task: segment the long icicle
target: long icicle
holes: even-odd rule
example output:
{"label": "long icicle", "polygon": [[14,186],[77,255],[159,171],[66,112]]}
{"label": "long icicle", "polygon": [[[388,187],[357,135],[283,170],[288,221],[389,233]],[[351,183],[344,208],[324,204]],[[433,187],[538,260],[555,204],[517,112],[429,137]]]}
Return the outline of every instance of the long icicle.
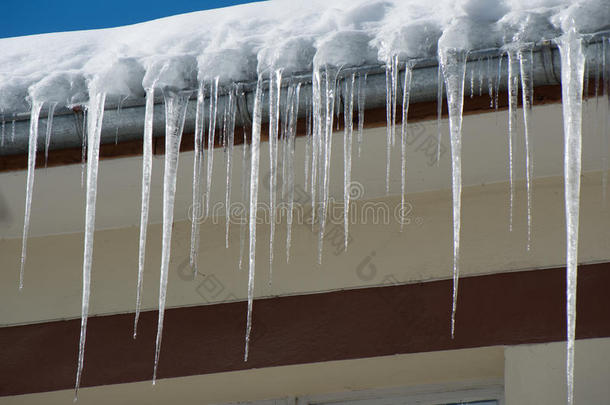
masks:
{"label": "long icicle", "polygon": [[252,326],[252,318],[254,295],[256,235],[256,225],[258,202],[259,169],[260,147],[261,124],[262,96],[262,75],[258,76],[253,112],[253,120],[251,144],[251,156],[250,161],[251,165],[250,174],[249,213],[249,263],[248,286],[248,302],[244,356],[244,361],[248,361],[250,337]]}
{"label": "long icicle", "polygon": [[171,240],[173,223],[176,182],[179,159],[179,151],[190,92],[176,92],[169,90],[164,92],[165,104],[166,125],[163,200],[163,219],[162,252],[160,275],[159,300],[159,310],[154,363],[153,374],[153,386],[156,382],[162,337],[168,276],[171,248]]}
{"label": "long icicle", "polygon": [[218,104],[218,95],[219,77],[216,77],[210,84],[210,95],[209,118],[209,124],[207,146],[207,163],[206,180],[205,203],[204,218],[208,218],[211,196],[211,190],[213,167],[214,148],[215,142],[216,120]]}
{"label": "long icicle", "polygon": [[311,219],[312,231],[316,220],[317,200],[317,190],[319,179],[318,169],[319,169],[322,152],[322,95],[322,75],[319,67],[315,66],[312,75],[312,137],[311,160],[311,167],[310,176],[311,182],[310,186],[311,202]]}
{"label": "long icicle", "polygon": [[141,297],[142,293],[146,246],[149,211],[150,191],[152,167],[152,143],[154,103],[154,87],[146,90],[145,120],[144,124],[143,145],[142,174],[141,209],[140,225],[137,286],[133,338],[137,338],[137,329],[141,307]]}
{"label": "long icicle", "polygon": [[578,259],[578,245],[580,194],[581,161],[582,151],[582,106],[585,53],[583,38],[572,28],[557,40],[561,55],[562,101],[564,124],[564,170],[566,219],[567,261],[567,293],[567,352],[566,361],[567,401],[568,405],[573,405],[574,385],[574,357],[576,314],[577,271]]}
{"label": "long icicle", "polygon": [[280,98],[281,80],[282,70],[270,70],[269,99],[269,159],[270,164],[269,175],[269,185],[270,201],[269,205],[270,215],[269,263],[269,285],[272,285],[273,275],[274,241],[275,235],[277,184],[278,160],[278,139],[280,108]]}
{"label": "long icicle", "polygon": [[320,226],[318,236],[318,264],[322,264],[323,243],[325,232],[326,221],[328,208],[330,176],[330,166],[332,147],[332,142],[333,124],[336,93],[336,87],[338,70],[326,67],[325,72],[325,93],[323,101],[325,124],[323,130],[322,159],[322,170],[320,220]]}
{"label": "long icicle", "polygon": [[203,154],[205,111],[205,83],[202,81],[199,85],[196,110],[194,145],[194,161],[193,166],[191,224],[191,237],[190,256],[189,260],[190,266],[193,271],[193,277],[197,275],[199,245],[200,237],[200,225],[203,213],[202,177],[203,173]]}
{"label": "long icicle", "polygon": [[344,113],[344,193],[344,208],[343,212],[344,216],[344,246],[347,250],[349,235],[349,215],[350,195],[351,181],[352,159],[353,120],[354,100],[353,94],[354,94],[355,73],[352,73],[351,78],[346,78],[345,82]]}
{"label": "long icicle", "polygon": [[75,387],[75,401],[78,395],[84,363],[84,355],[88,315],[89,311],[90,282],[93,252],[93,245],[95,225],[95,209],[96,205],[100,139],[106,94],[92,87],[89,92],[90,102],[89,100],[87,127],[87,155],[86,188],[86,209],[84,243],[82,300],[81,324],[78,360]]}
{"label": "long icicle", "polygon": [[442,135],[442,129],[441,125],[442,113],[443,101],[444,85],[442,73],[442,67],[439,63],[437,75],[437,154],[436,158],[437,168],[440,164],[441,149]]}
{"label": "long icicle", "polygon": [[[247,140],[247,135],[244,128],[244,136],[242,160],[241,200],[244,205],[248,200],[249,192],[248,194],[249,186],[250,150],[250,146]],[[245,239],[247,228],[248,218],[247,209],[243,208],[240,224],[240,246],[239,261],[238,265],[239,269],[242,269],[243,259],[245,248]]]}
{"label": "long icicle", "polygon": [[20,265],[19,286],[19,290],[23,290],[25,266],[27,251],[27,244],[30,225],[31,209],[34,181],[38,137],[39,117],[43,102],[35,100],[33,100],[30,121],[29,141],[28,150],[28,167],[26,189],[25,212],[24,219]]}
{"label": "long icicle", "polygon": [[312,126],[311,117],[312,113],[311,108],[311,99],[306,97],[305,101],[306,101],[305,105],[306,135],[304,163],[304,184],[307,185],[309,181],[310,161],[311,154],[312,132]]}
{"label": "long icicle", "polygon": [[358,148],[358,157],[362,156],[361,155],[361,148],[363,139],[364,119],[366,96],[366,87],[367,73],[359,74],[358,79],[358,93],[357,97],[358,109],[358,136],[357,140]]}
{"label": "long icicle", "polygon": [[287,167],[287,177],[286,181],[287,187],[287,202],[288,206],[287,223],[286,252],[286,259],[289,263],[292,238],[293,213],[294,207],[294,191],[295,187],[294,180],[295,139],[296,135],[296,123],[298,119],[300,96],[301,83],[297,83],[293,91],[294,95],[293,96],[289,114],[289,124],[287,134],[287,151],[286,155]]}
{"label": "long icicle", "polygon": [[48,110],[46,130],[45,139],[45,169],[48,165],[48,156],[50,144],[53,122],[54,113],[58,102],[54,102],[49,105],[49,110]]}
{"label": "long icicle", "polygon": [[508,55],[508,97],[509,101],[508,118],[508,134],[509,156],[509,186],[510,190],[509,205],[509,231],[512,232],[513,226],[514,192],[514,176],[513,153],[513,149],[515,133],[515,127],[517,119],[517,109],[519,85],[519,64],[517,49],[509,49],[507,53]]}
{"label": "long icicle", "polygon": [[532,187],[533,171],[532,148],[530,140],[531,132],[531,118],[533,98],[533,54],[531,45],[519,50],[519,59],[521,79],[522,97],[524,124],[524,137],[526,165],[526,182],[527,204],[527,250],[531,250],[532,232]]}
{"label": "long icicle", "polygon": [[236,94],[233,89],[229,94],[229,104],[227,114],[226,127],[226,173],[225,206],[225,247],[229,248],[229,234],[231,218],[231,201],[233,162],[232,158],[234,146],[235,121],[236,117]]}
{"label": "long icicle", "polygon": [[455,320],[457,305],[457,299],[459,275],[460,232],[461,224],[461,202],[462,184],[461,161],[462,120],[465,76],[467,55],[467,51],[451,48],[439,48],[439,59],[442,67],[446,88],[449,118],[451,149],[452,171],[453,251],[453,294],[451,324],[451,335],[453,339],[455,332]]}
{"label": "long icicle", "polygon": [[[410,98],[411,80],[412,76],[411,71],[411,67],[407,64],[405,68],[405,74],[403,86],[402,114],[401,137],[401,211],[400,211],[403,216],[406,212],[405,208],[406,206],[406,166],[407,158],[406,154],[408,133],[407,132],[408,113]],[[402,231],[404,224],[404,218],[401,217],[400,225]]]}

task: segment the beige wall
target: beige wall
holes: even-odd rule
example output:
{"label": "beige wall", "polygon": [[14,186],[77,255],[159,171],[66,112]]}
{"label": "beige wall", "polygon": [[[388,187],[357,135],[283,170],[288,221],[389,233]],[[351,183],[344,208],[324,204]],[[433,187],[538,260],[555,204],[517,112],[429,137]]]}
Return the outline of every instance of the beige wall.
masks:
{"label": "beige wall", "polygon": [[[505,385],[506,405],[549,405],[562,404],[566,402],[566,381],[565,366],[566,344],[562,343],[556,343],[507,347],[505,351]],[[610,403],[610,339],[601,339],[579,340],[576,345],[575,354],[575,394],[574,403],[581,405],[594,405]]]}

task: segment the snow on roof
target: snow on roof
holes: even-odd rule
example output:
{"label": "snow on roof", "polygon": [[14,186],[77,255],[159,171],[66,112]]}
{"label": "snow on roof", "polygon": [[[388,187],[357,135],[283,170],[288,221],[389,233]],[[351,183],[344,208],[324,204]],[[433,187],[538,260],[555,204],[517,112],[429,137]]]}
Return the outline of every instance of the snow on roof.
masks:
{"label": "snow on roof", "polygon": [[[286,74],[311,70],[314,63],[321,65],[356,66],[387,61],[397,54],[401,60],[434,56],[439,39],[446,46],[467,49],[497,47],[514,40],[529,41],[554,38],[570,23],[582,32],[594,32],[610,25],[610,3],[606,0],[504,0],[439,0],[432,5],[425,0],[315,0],[304,2],[277,0],[184,14],[133,25],[109,29],[57,33],[4,39],[0,40],[0,110],[6,113],[27,111],[32,98],[68,106],[87,102],[88,86],[97,85],[110,95],[142,97],[146,85],[196,88],[196,81],[219,77],[221,83],[252,80],[269,68],[282,68]],[[169,61],[174,66],[170,69],[160,68]],[[163,78],[153,78],[154,73],[163,71]]]}

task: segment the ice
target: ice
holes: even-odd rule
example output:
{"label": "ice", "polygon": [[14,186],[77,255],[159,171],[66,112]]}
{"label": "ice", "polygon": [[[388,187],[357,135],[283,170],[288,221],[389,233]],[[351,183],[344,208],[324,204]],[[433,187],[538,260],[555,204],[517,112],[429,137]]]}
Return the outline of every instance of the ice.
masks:
{"label": "ice", "polygon": [[517,122],[517,108],[519,87],[520,79],[519,74],[520,70],[519,66],[518,51],[517,49],[512,48],[507,51],[508,57],[508,84],[507,82],[509,105],[508,121],[509,169],[509,186],[510,190],[509,201],[509,232],[513,230],[514,190],[514,175],[513,154],[515,131],[515,126]]}
{"label": "ice", "polygon": [[292,96],[289,100],[289,108],[288,127],[286,141],[286,150],[285,157],[287,165],[286,181],[283,183],[287,185],[286,197],[288,207],[287,214],[287,226],[286,249],[286,259],[289,263],[292,238],[293,215],[294,207],[294,192],[295,188],[294,177],[294,173],[296,126],[298,116],[300,99],[301,83],[292,84],[289,92]]}
{"label": "ice", "polygon": [[312,151],[312,115],[311,98],[306,98],[306,118],[305,116],[306,123],[306,131],[305,138],[306,136],[304,163],[304,182],[305,186],[309,181],[310,167],[310,159]]}
{"label": "ice", "polygon": [[524,138],[526,166],[526,182],[527,204],[527,243],[526,247],[528,251],[531,249],[532,235],[532,188],[533,170],[532,145],[530,141],[531,131],[531,120],[533,97],[533,54],[531,45],[526,45],[520,48],[518,54],[521,79],[522,100],[524,123]]}
{"label": "ice", "polygon": [[138,265],[138,273],[136,297],[136,302],[133,337],[136,338],[141,305],[141,299],[143,284],[148,223],[150,194],[152,167],[153,118],[154,104],[154,86],[146,91],[146,97],[145,118],[143,140],[142,173],[141,208],[139,242]]}
{"label": "ice", "polygon": [[470,98],[473,99],[474,97],[474,91],[475,79],[474,66],[472,66],[470,72]]}
{"label": "ice", "polygon": [[[566,135],[566,217],[568,225],[568,376],[573,365],[573,330],[577,255],[578,199],[582,78],[582,35],[610,28],[610,4],[605,0],[509,0],[490,8],[487,0],[440,1],[432,7],[420,0],[338,0],[330,2],[315,0],[301,3],[274,1],[188,14],[112,29],[0,39],[3,51],[0,57],[0,110],[2,114],[2,146],[8,133],[4,119],[11,121],[11,140],[16,142],[16,122],[30,107],[25,98],[35,101],[31,112],[26,211],[20,281],[22,285],[34,172],[36,141],[31,141],[43,101],[49,108],[45,138],[45,162],[49,147],[54,109],[74,108],[76,120],[83,124],[83,182],[87,187],[87,211],[83,273],[83,315],[77,381],[80,385],[87,318],[100,131],[106,94],[118,97],[117,117],[127,96],[134,100],[146,96],[138,279],[134,338],[140,310],[145,253],[152,156],[152,117],[155,90],[163,90],[166,100],[166,154],[164,180],[164,213],[159,322],[155,360],[155,379],[161,343],[178,154],[188,90],[198,90],[195,131],[190,262],[196,272],[200,219],[209,215],[215,144],[226,147],[225,244],[229,242],[234,133],[239,87],[257,78],[251,145],[244,145],[242,197],[249,202],[249,215],[244,214],[240,235],[240,267],[245,245],[246,222],[249,230],[248,306],[245,359],[248,355],[254,292],[256,229],[263,92],[263,79],[269,78],[270,179],[271,227],[269,258],[271,281],[280,169],[283,203],[288,204],[286,252],[289,259],[292,235],[294,194],[294,146],[299,103],[301,78],[312,71],[312,97],[305,101],[307,131],[304,181],[312,196],[312,227],[318,226],[318,259],[320,263],[329,207],[330,166],[335,115],[343,108],[344,134],[344,245],[348,241],[354,110],[358,108],[358,153],[360,157],[364,123],[367,71],[378,69],[382,61],[386,67],[387,134],[386,192],[390,192],[390,158],[396,138],[396,119],[400,81],[399,67],[406,66],[402,92],[401,171],[401,208],[406,207],[406,146],[409,97],[419,96],[417,89],[410,93],[411,71],[409,61],[439,56],[437,128],[439,139],[436,161],[440,161],[443,92],[446,88],[451,142],[453,217],[453,293],[451,329],[454,336],[459,274],[461,195],[461,130],[467,50],[480,50],[512,44],[518,46],[508,50],[510,210],[511,226],[514,194],[513,152],[519,83],[522,89],[525,126],[528,250],[531,244],[531,193],[533,173],[531,144],[532,64],[531,43],[566,33],[559,41],[562,54]],[[483,93],[485,67],[491,105],[497,109],[503,69],[501,55],[495,68],[491,58],[480,57],[469,69],[470,96]],[[603,40],[603,72],[596,72],[596,95],[603,80],[603,94],[608,94],[605,61],[608,42]],[[608,159],[604,154],[603,190],[605,195]],[[216,140],[217,127],[222,129],[221,143]],[[343,104],[335,101],[343,90]],[[288,84],[281,94],[282,78]],[[336,84],[340,74],[344,89]],[[87,111],[79,109],[89,101]],[[568,379],[570,396],[573,383]]]}
{"label": "ice", "polygon": [[483,84],[484,80],[483,67],[483,60],[484,59],[480,58],[477,60],[478,72],[478,96],[482,96],[483,92]]}
{"label": "ice", "polygon": [[25,265],[27,252],[27,244],[30,225],[31,208],[34,182],[38,135],[39,117],[43,102],[35,100],[33,100],[30,121],[28,152],[28,163],[27,176],[26,191],[25,210],[23,230],[22,245],[20,265],[19,288],[21,290],[24,284]]}
{"label": "ice", "polygon": [[[606,202],[608,190],[608,173],[610,162],[609,152],[610,142],[609,137],[610,115],[606,114],[603,125],[601,127],[603,132],[601,136],[602,140],[602,201],[606,206]],[[606,100],[610,103],[610,78],[608,75],[607,67],[608,49],[610,49],[610,38],[604,37],[601,46],[602,58],[602,80],[603,82],[601,94],[606,96]],[[596,78],[595,99],[595,108],[596,116],[599,112],[599,99],[597,96],[599,93],[599,73]]]}
{"label": "ice", "polygon": [[446,87],[447,101],[449,116],[452,174],[452,201],[453,223],[453,297],[451,321],[451,336],[454,337],[455,329],[455,318],[457,306],[457,298],[459,274],[460,233],[461,221],[461,203],[462,183],[461,160],[461,138],[465,75],[466,69],[466,61],[468,52],[460,49],[443,47],[439,41],[439,60],[441,64]]}
{"label": "ice", "polygon": [[45,137],[45,167],[47,167],[48,161],[48,156],[49,150],[52,131],[54,113],[56,108],[57,104],[56,102],[52,102],[49,106],[47,120],[46,132]]}
{"label": "ice", "polygon": [[90,99],[88,107],[87,134],[87,158],[86,191],[86,204],[83,263],[82,290],[82,304],[80,336],[75,388],[75,400],[77,397],[80,386],[83,367],[88,315],[89,311],[90,284],[93,253],[93,245],[95,225],[95,214],[97,191],[97,183],[101,132],[106,94],[95,87],[90,88]]}
{"label": "ice", "polygon": [[488,92],[490,103],[489,107],[493,109],[494,103],[494,84],[492,74],[492,63],[491,65],[492,58],[490,55],[487,59],[487,74]]}
{"label": "ice", "polygon": [[203,218],[207,218],[209,214],[209,210],[211,198],[211,189],[213,169],[213,164],[215,140],[216,122],[218,103],[218,97],[219,77],[217,77],[210,82],[210,94],[209,117],[208,124],[209,122],[207,145],[207,152],[206,156],[207,160],[206,181],[205,198],[205,204]]}
{"label": "ice", "polygon": [[176,180],[179,160],[179,151],[189,98],[191,91],[181,91],[164,88],[166,125],[165,136],[165,155],[163,185],[163,225],[159,296],[159,311],[153,375],[153,385],[156,381],[163,329],[164,314],[166,302],[166,296],[170,258],[176,184]]}
{"label": "ice", "polygon": [[[401,214],[406,213],[406,168],[407,156],[406,152],[408,135],[407,130],[407,123],[409,103],[410,99],[411,81],[412,76],[411,71],[411,67],[407,65],[405,69],[403,87],[402,114],[401,137]],[[400,220],[401,230],[403,229],[404,223],[404,218],[401,216]]]}
{"label": "ice", "polygon": [[[494,102],[494,106],[496,113],[498,112],[499,106],[499,96],[500,82],[502,71],[503,57],[503,53],[499,55],[495,80]],[[497,114],[496,115],[497,118]]]}
{"label": "ice", "polygon": [[269,71],[269,160],[269,194],[270,226],[269,253],[269,285],[272,285],[273,273],[274,243],[276,219],[277,178],[278,170],[278,139],[280,108],[280,95],[282,76],[282,70],[278,69]]}
{"label": "ice", "polygon": [[320,223],[318,235],[318,265],[322,262],[323,243],[325,232],[329,198],[330,171],[330,167],[332,147],[332,138],[335,100],[336,96],[337,80],[338,70],[327,65],[324,70],[323,79],[319,93],[320,95],[320,102],[323,112],[323,126],[320,126],[321,137],[320,152],[321,158],[322,176],[320,184],[322,192],[320,198]]}
{"label": "ice", "polygon": [[567,299],[567,352],[566,365],[567,387],[567,399],[568,405],[573,405],[574,383],[574,353],[576,318],[576,296],[578,253],[579,216],[580,202],[580,187],[582,144],[582,102],[585,59],[585,47],[582,36],[578,34],[575,28],[571,27],[557,42],[560,50],[561,58],[562,102],[564,122],[564,165],[566,232],[567,248],[566,253],[567,271],[566,275],[567,287],[566,293]]}
{"label": "ice", "polygon": [[[244,139],[242,161],[241,201],[246,202],[249,198],[249,181],[250,159],[250,145],[247,141],[247,135],[244,131]],[[239,269],[241,269],[245,250],[245,242],[248,220],[248,215],[247,210],[244,209],[242,215],[240,225],[240,242],[239,265]]]}
{"label": "ice", "polygon": [[397,83],[398,61],[398,56],[394,55],[390,59],[386,61],[386,194],[389,194],[390,190],[391,151],[395,141],[396,114],[397,94]]}
{"label": "ice", "polygon": [[344,103],[344,148],[343,152],[344,158],[344,182],[343,186],[344,192],[344,246],[347,250],[349,234],[349,221],[350,195],[351,181],[352,159],[353,121],[354,99],[354,93],[355,75],[354,72],[351,76],[345,79]]}
{"label": "ice", "polygon": [[233,164],[232,160],[234,141],[234,137],[236,113],[236,94],[233,88],[229,94],[229,103],[227,111],[225,123],[226,133],[226,148],[225,152],[226,160],[226,180],[225,203],[225,247],[229,248],[229,231],[231,219],[231,196],[232,170]]}
{"label": "ice", "polygon": [[441,146],[442,136],[442,129],[441,125],[442,113],[443,102],[444,84],[442,73],[442,65],[439,63],[437,75],[437,153],[436,160],[437,166],[440,165]]}
{"label": "ice", "polygon": [[[127,98],[128,97],[119,97],[116,112],[117,120],[120,120],[122,108],[122,105]],[[118,125],[115,132],[115,144],[118,144],[120,127]]]}
{"label": "ice", "polygon": [[260,74],[256,88],[255,99],[253,109],[253,120],[251,144],[250,173],[250,179],[249,184],[250,188],[249,197],[249,261],[248,288],[248,302],[246,332],[245,342],[244,361],[248,361],[250,337],[252,326],[252,318],[254,295],[255,263],[256,243],[256,226],[258,202],[259,168],[262,103],[262,82],[263,78]]}
{"label": "ice", "polygon": [[358,157],[362,156],[361,155],[361,150],[364,124],[364,120],[366,96],[366,86],[367,74],[358,74],[358,92],[357,96],[358,110],[358,136],[357,140],[358,148]]}
{"label": "ice", "polygon": [[194,160],[193,169],[192,192],[191,234],[191,242],[189,262],[195,276],[197,272],[199,244],[200,236],[199,232],[201,218],[203,211],[202,198],[203,146],[205,118],[205,84],[202,80],[199,85],[197,96],[197,102],[195,123],[194,146]]}

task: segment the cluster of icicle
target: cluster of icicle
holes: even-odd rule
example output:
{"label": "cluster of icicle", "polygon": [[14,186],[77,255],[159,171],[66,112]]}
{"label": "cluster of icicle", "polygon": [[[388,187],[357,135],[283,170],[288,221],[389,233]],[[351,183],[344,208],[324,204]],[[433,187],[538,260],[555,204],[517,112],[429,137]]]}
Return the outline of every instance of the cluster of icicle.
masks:
{"label": "cluster of icicle", "polygon": [[[301,95],[302,83],[282,77],[283,69],[269,68],[259,73],[256,85],[250,135],[244,130],[244,141],[241,198],[249,202],[249,211],[240,230],[240,268],[248,244],[248,305],[244,359],[248,359],[254,292],[257,211],[262,113],[266,90],[268,105],[270,173],[269,180],[271,217],[269,277],[271,283],[277,197],[288,204],[286,252],[289,261],[294,190],[296,124],[300,105],[305,104],[306,131],[305,178],[311,193],[312,211],[318,227],[318,260],[322,261],[322,246],[328,207],[333,130],[343,105],[345,246],[348,241],[351,173],[354,130],[353,122],[357,122],[357,149],[360,156],[365,106],[366,74],[315,63],[312,75],[312,94]],[[226,206],[228,211],[231,197],[232,158],[239,86],[229,87],[222,122],[218,122],[219,78],[201,80],[197,90],[163,85],[158,78],[173,65],[165,64],[158,69],[157,76],[145,83],[146,96],[137,294],[133,336],[136,337],[141,302],[151,182],[154,96],[161,90],[165,101],[165,151],[163,201],[162,255],[160,277],[159,312],[153,379],[154,384],[157,375],[165,309],[179,151],[189,98],[196,93],[197,102],[194,143],[193,204],[190,262],[195,276],[198,265],[200,220],[209,215],[214,149],[218,144],[224,147],[226,168]],[[561,54],[565,148],[565,189],[567,252],[567,372],[568,404],[573,402],[573,383],[579,202],[581,162],[581,129],[583,88],[590,79],[585,80],[585,60],[586,40],[572,28],[556,40]],[[453,213],[453,298],[450,335],[455,334],[455,320],[459,275],[460,242],[462,113],[466,87],[465,80],[469,50],[439,44],[438,118],[440,123],[444,89],[446,89],[450,131]],[[100,138],[107,91],[92,82],[89,88],[89,102],[86,108],[86,185],[86,215],[83,270],[82,315],[76,383],[76,393],[80,385],[83,366],[90,290]],[[516,135],[515,126],[519,89],[522,94],[526,158],[527,220],[527,250],[531,244],[531,209],[532,155],[530,139],[530,120],[533,98],[533,44],[518,42],[505,47],[508,62],[510,219],[512,230],[513,180],[512,146]],[[405,204],[407,125],[412,65],[395,55],[386,62],[387,118],[387,170],[386,189],[389,193],[390,153],[396,142],[397,105],[401,105],[401,204]],[[19,288],[23,287],[38,132],[38,119],[44,102],[33,97],[30,124],[27,187]],[[491,59],[477,61],[479,80],[475,83],[474,68],[471,73],[470,94],[488,92],[491,107],[498,108],[498,96],[503,58],[499,57],[496,80],[492,79]],[[606,75],[605,56],[609,42],[605,37],[598,46],[602,49],[602,73],[597,69],[595,80],[595,95],[608,94],[609,79]],[[47,156],[52,127],[52,118],[56,103],[47,103],[49,119],[46,130],[45,151]],[[229,242],[229,212],[227,212],[226,233],[227,247]],[[280,193],[277,183],[279,174],[283,180]],[[283,88],[287,85],[284,102],[280,103]],[[488,74],[484,91],[484,69]],[[4,143],[4,122],[1,136]]]}

